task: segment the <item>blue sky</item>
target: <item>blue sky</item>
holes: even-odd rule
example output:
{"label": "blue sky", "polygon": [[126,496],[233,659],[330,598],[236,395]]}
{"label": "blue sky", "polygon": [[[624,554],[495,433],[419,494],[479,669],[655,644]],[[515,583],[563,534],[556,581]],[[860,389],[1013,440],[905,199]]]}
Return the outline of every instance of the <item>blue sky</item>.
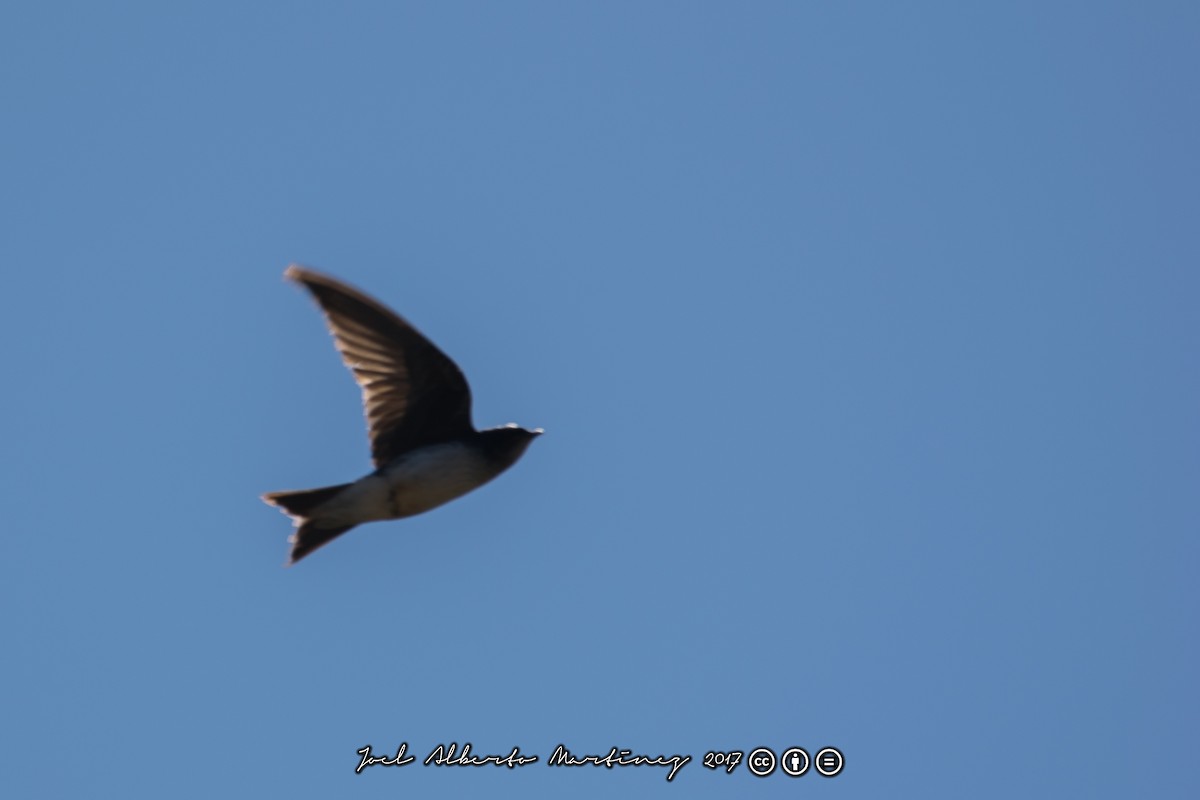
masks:
{"label": "blue sky", "polygon": [[[825,797],[1196,796],[1200,435],[1197,367],[1200,15],[1191,3],[544,3],[7,4],[0,14],[0,257],[4,278],[3,550],[3,783],[24,796],[212,797],[580,796]],[[358,395],[307,296],[280,277],[293,260],[342,276],[407,316],[460,364],[473,386],[476,422],[547,428],[516,468],[470,496],[422,517],[362,527],[292,569],[283,569],[289,524],[259,493],[345,482],[370,470]],[[713,773],[699,764],[706,751],[831,746],[846,754],[839,778]],[[502,756],[517,746],[540,761],[519,770],[375,766],[355,776],[359,747],[424,755],[450,741]],[[692,755],[671,785],[660,768],[550,770],[544,761],[560,742],[576,754]]]}

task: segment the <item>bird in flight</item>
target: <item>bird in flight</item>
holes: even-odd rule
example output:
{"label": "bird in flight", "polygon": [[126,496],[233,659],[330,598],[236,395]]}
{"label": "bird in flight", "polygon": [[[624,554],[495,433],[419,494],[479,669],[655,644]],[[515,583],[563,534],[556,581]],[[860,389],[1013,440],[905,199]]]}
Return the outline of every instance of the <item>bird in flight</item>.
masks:
{"label": "bird in flight", "polygon": [[458,366],[405,320],[372,298],[331,277],[294,264],[285,271],[285,277],[303,284],[319,304],[343,361],[361,388],[375,472],[350,483],[315,489],[266,493],[261,498],[294,519],[289,566],[361,523],[415,516],[451,501],[492,480],[518,460],[542,429],[527,430],[512,424],[478,432],[472,423],[470,388]]}

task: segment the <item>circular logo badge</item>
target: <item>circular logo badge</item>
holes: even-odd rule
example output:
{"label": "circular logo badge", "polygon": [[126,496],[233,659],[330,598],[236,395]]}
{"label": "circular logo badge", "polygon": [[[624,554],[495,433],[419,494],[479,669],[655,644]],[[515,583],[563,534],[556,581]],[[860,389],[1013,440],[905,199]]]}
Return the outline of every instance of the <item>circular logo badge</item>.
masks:
{"label": "circular logo badge", "polygon": [[844,767],[844,759],[842,754],[838,749],[831,747],[826,747],[818,752],[813,760],[815,767],[819,774],[831,778],[836,776],[841,773]]}
{"label": "circular logo badge", "polygon": [[770,749],[763,747],[759,747],[752,751],[749,756],[747,764],[751,773],[759,777],[766,777],[773,773],[777,765],[777,759],[775,753]]}
{"label": "circular logo badge", "polygon": [[780,768],[788,775],[792,777],[799,777],[805,774],[808,770],[811,763],[809,755],[803,748],[797,747],[793,747],[784,751],[780,757],[779,762]]}

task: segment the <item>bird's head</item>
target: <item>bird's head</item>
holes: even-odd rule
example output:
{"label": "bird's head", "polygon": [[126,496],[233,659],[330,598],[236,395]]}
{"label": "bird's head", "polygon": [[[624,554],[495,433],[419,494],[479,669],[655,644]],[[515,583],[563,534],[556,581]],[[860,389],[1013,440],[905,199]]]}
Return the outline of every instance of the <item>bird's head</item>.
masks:
{"label": "bird's head", "polygon": [[520,458],[533,440],[544,432],[542,428],[529,430],[511,423],[507,425],[486,430],[481,432],[484,449],[489,458],[508,467]]}

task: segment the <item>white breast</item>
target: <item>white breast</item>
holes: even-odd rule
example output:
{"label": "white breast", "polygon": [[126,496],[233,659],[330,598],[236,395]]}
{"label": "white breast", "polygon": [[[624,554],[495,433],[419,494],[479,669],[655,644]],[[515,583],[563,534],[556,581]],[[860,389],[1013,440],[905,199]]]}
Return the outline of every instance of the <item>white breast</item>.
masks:
{"label": "white breast", "polygon": [[424,448],[411,452],[387,467],[382,476],[391,489],[395,513],[388,516],[399,517],[412,516],[439,506],[465,494],[496,476],[500,472],[475,450],[459,444],[448,444]]}

